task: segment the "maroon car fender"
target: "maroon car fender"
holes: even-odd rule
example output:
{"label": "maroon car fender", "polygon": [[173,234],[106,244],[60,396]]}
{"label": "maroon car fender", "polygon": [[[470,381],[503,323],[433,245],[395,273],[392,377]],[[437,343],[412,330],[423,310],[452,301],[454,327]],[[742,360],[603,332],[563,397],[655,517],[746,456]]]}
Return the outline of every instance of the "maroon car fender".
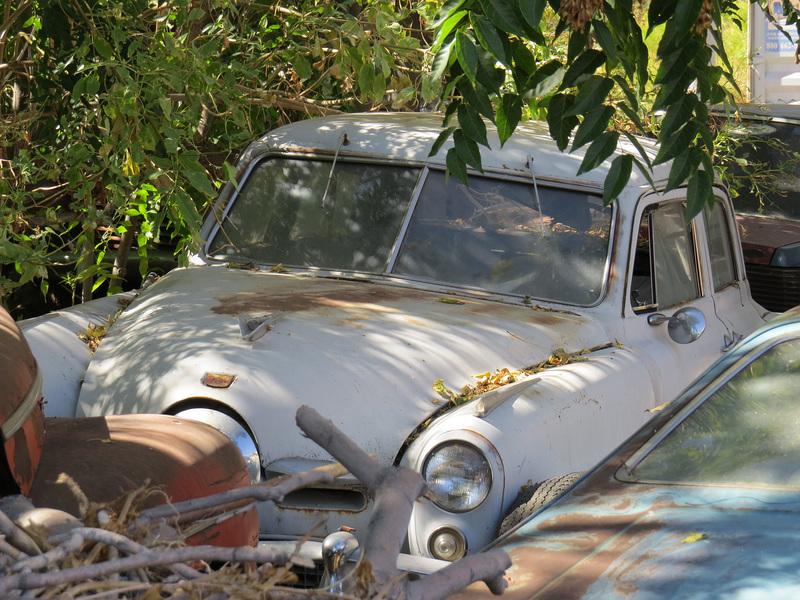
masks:
{"label": "maroon car fender", "polygon": [[[83,418],[46,418],[47,440],[30,497],[35,506],[59,509],[80,517],[81,501],[74,491],[76,486],[90,503],[114,503],[119,500],[124,501],[126,494],[143,486],[148,481],[163,492],[150,495],[141,508],[203,497],[250,485],[250,477],[243,458],[237,447],[223,434],[203,423],[166,415],[138,414]],[[189,544],[211,544],[219,546],[243,546],[257,544],[259,527],[257,513],[254,508],[189,538]]]}
{"label": "maroon car fender", "polygon": [[0,496],[18,493],[27,494],[33,482],[44,443],[44,419],[41,393],[42,385],[41,374],[29,347],[16,323],[5,310],[0,310],[0,384],[3,390],[0,394],[0,440],[2,447],[0,454]]}

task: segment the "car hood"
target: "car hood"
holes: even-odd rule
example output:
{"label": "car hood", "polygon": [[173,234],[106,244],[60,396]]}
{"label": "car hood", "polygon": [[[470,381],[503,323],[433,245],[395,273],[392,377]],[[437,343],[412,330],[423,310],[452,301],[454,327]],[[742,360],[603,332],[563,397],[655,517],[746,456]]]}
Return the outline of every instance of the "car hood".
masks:
{"label": "car hood", "polygon": [[[800,592],[800,530],[796,526],[800,504],[796,494],[774,493],[763,490],[691,490],[674,494],[655,488],[649,491],[613,497],[594,494],[575,510],[549,509],[511,535],[501,547],[509,552],[513,565],[507,573],[510,585],[504,596],[505,600],[552,599],[558,600],[623,598],[630,599],[715,598],[796,598]],[[475,586],[459,595],[463,598],[490,597],[484,589]]]}
{"label": "car hood", "polygon": [[[432,385],[439,379],[455,391],[475,381],[474,376],[499,369],[527,367],[546,359],[556,348],[574,352],[610,341],[600,322],[574,313],[422,290],[400,283],[389,284],[211,266],[199,266],[175,270],[149,287],[119,316],[100,345],[86,374],[77,406],[79,414],[92,415],[113,413],[170,411],[183,400],[193,398],[229,406],[248,423],[258,438],[263,462],[284,457],[328,458],[317,446],[302,437],[293,420],[298,406],[308,404],[330,419],[366,451],[386,461],[392,461],[409,433],[443,404]],[[277,314],[281,317],[264,336],[249,342],[240,333],[239,319]]]}

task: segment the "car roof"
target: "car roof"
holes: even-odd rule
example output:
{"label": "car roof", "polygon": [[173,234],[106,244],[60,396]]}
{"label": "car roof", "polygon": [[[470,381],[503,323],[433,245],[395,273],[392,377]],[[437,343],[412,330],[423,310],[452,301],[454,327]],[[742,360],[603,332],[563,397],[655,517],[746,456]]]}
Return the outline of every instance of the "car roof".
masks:
{"label": "car roof", "polygon": [[[243,162],[268,151],[330,153],[340,156],[399,160],[445,166],[447,150],[453,146],[451,137],[434,156],[429,156],[431,149],[443,129],[443,113],[388,112],[384,113],[355,113],[312,118],[282,126],[268,133],[252,144],[242,157]],[[594,186],[602,186],[611,164],[610,158],[597,168],[578,176],[577,172],[588,146],[583,147],[574,152],[561,152],[549,134],[547,124],[533,121],[521,123],[508,141],[501,147],[495,126],[486,121],[490,149],[480,145],[482,163],[484,171],[517,175],[529,177],[528,157],[533,157],[533,166],[537,180],[577,181]],[[631,184],[637,187],[647,185],[646,179],[635,168],[631,174]],[[643,139],[639,142],[653,158],[657,149],[652,141]],[[655,181],[666,179],[669,165],[656,167]],[[623,141],[617,151],[639,155],[633,145]]]}

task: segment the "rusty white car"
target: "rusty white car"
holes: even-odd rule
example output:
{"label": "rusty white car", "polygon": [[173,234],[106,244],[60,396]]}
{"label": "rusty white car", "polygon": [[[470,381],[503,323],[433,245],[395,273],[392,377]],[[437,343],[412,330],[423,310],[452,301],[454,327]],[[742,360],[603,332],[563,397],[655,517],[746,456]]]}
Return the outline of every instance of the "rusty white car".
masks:
{"label": "rusty white car", "polygon": [[[407,550],[414,555],[453,560],[490,542],[511,506],[526,502],[538,482],[593,465],[739,339],[771,316],[751,299],[729,196],[716,185],[714,207],[686,222],[686,189],[666,191],[667,167],[654,170],[655,188],[638,172],[609,207],[602,204],[603,183],[609,164],[577,177],[583,153],[560,153],[543,126],[524,125],[502,147],[491,127],[483,173],[470,172],[467,186],[446,172],[446,147],[430,155],[442,127],[442,115],[393,113],[316,118],[278,128],[251,145],[239,160],[237,183],[227,185],[201,231],[205,243],[188,268],[177,268],[142,290],[116,318],[93,355],[81,349],[76,330],[117,311],[110,297],[22,324],[43,366],[48,411],[82,415],[146,412],[189,416],[215,425],[237,441],[251,461],[253,479],[293,473],[329,463],[330,457],[298,433],[293,417],[300,404],[312,405],[379,461],[418,469],[428,482],[428,499],[417,503],[408,529]],[[357,480],[343,475],[331,486],[302,490],[260,510],[263,541],[325,535],[346,526],[365,533],[374,502]]]}
{"label": "rusty white car", "polygon": [[[43,372],[22,332],[7,310],[0,306],[0,372],[4,386],[0,394],[0,496],[4,518],[15,521],[38,532],[32,536],[37,540],[48,527],[58,528],[85,516],[87,504],[108,504],[119,510],[133,491],[149,484],[160,488],[164,494],[150,494],[143,502],[144,508],[162,504],[169,498],[175,502],[238,490],[251,484],[247,465],[237,447],[230,439],[206,424],[161,414],[112,415],[89,418],[46,418],[42,402]],[[195,532],[185,541],[195,545],[243,546],[257,544],[259,527],[258,515],[252,509]],[[28,499],[20,512],[14,499],[23,496]]]}

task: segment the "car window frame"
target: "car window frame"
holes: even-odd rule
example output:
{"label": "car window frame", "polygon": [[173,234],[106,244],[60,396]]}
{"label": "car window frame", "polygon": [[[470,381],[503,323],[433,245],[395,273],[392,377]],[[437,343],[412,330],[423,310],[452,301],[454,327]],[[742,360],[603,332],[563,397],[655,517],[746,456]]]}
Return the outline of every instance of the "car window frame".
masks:
{"label": "car window frame", "polygon": [[680,205],[685,215],[687,208],[687,201],[685,193],[649,194],[643,197],[639,204],[641,208],[637,213],[631,233],[630,250],[631,254],[629,264],[625,301],[634,315],[646,314],[661,310],[668,310],[697,300],[706,296],[705,270],[702,262],[701,250],[700,227],[705,227],[696,216],[690,221],[690,239],[692,246],[690,255],[693,262],[694,277],[696,282],[697,294],[694,298],[681,300],[673,304],[667,305],[659,302],[654,247],[652,232],[648,232],[650,281],[651,299],[649,303],[638,305],[633,301],[633,295],[636,288],[634,281],[636,265],[636,252],[638,245],[638,240],[644,219],[648,219],[648,227],[650,227],[651,215],[663,207],[668,206]]}
{"label": "car window frame", "polygon": [[[557,300],[471,287],[466,285],[443,282],[433,282],[406,275],[399,275],[392,272],[427,178],[434,172],[446,172],[446,168],[419,161],[409,161],[392,158],[378,158],[359,156],[340,155],[336,158],[340,162],[382,164],[420,169],[420,173],[405,215],[402,219],[398,235],[390,252],[385,271],[378,273],[357,272],[365,278],[378,277],[416,282],[423,284],[449,287],[502,297],[520,298],[520,302],[527,304],[536,301],[586,308],[600,305],[608,294],[610,274],[615,253],[614,247],[619,224],[619,203],[613,202],[610,207],[610,223],[607,249],[603,265],[602,286],[595,301],[588,304],[569,303]],[[241,187],[262,162],[275,158],[309,160],[335,160],[330,153],[286,151],[266,151],[253,157],[238,179],[238,183],[229,194],[220,210],[214,210],[215,220],[201,249],[200,255],[204,261],[217,264],[223,264],[229,261],[209,255],[207,251],[222,228],[222,224],[235,204]],[[531,177],[488,170],[484,173],[469,172],[470,176],[487,178],[537,186],[541,189],[554,189],[602,196],[602,189],[596,185],[567,182],[548,178],[538,178],[535,182]]]}

